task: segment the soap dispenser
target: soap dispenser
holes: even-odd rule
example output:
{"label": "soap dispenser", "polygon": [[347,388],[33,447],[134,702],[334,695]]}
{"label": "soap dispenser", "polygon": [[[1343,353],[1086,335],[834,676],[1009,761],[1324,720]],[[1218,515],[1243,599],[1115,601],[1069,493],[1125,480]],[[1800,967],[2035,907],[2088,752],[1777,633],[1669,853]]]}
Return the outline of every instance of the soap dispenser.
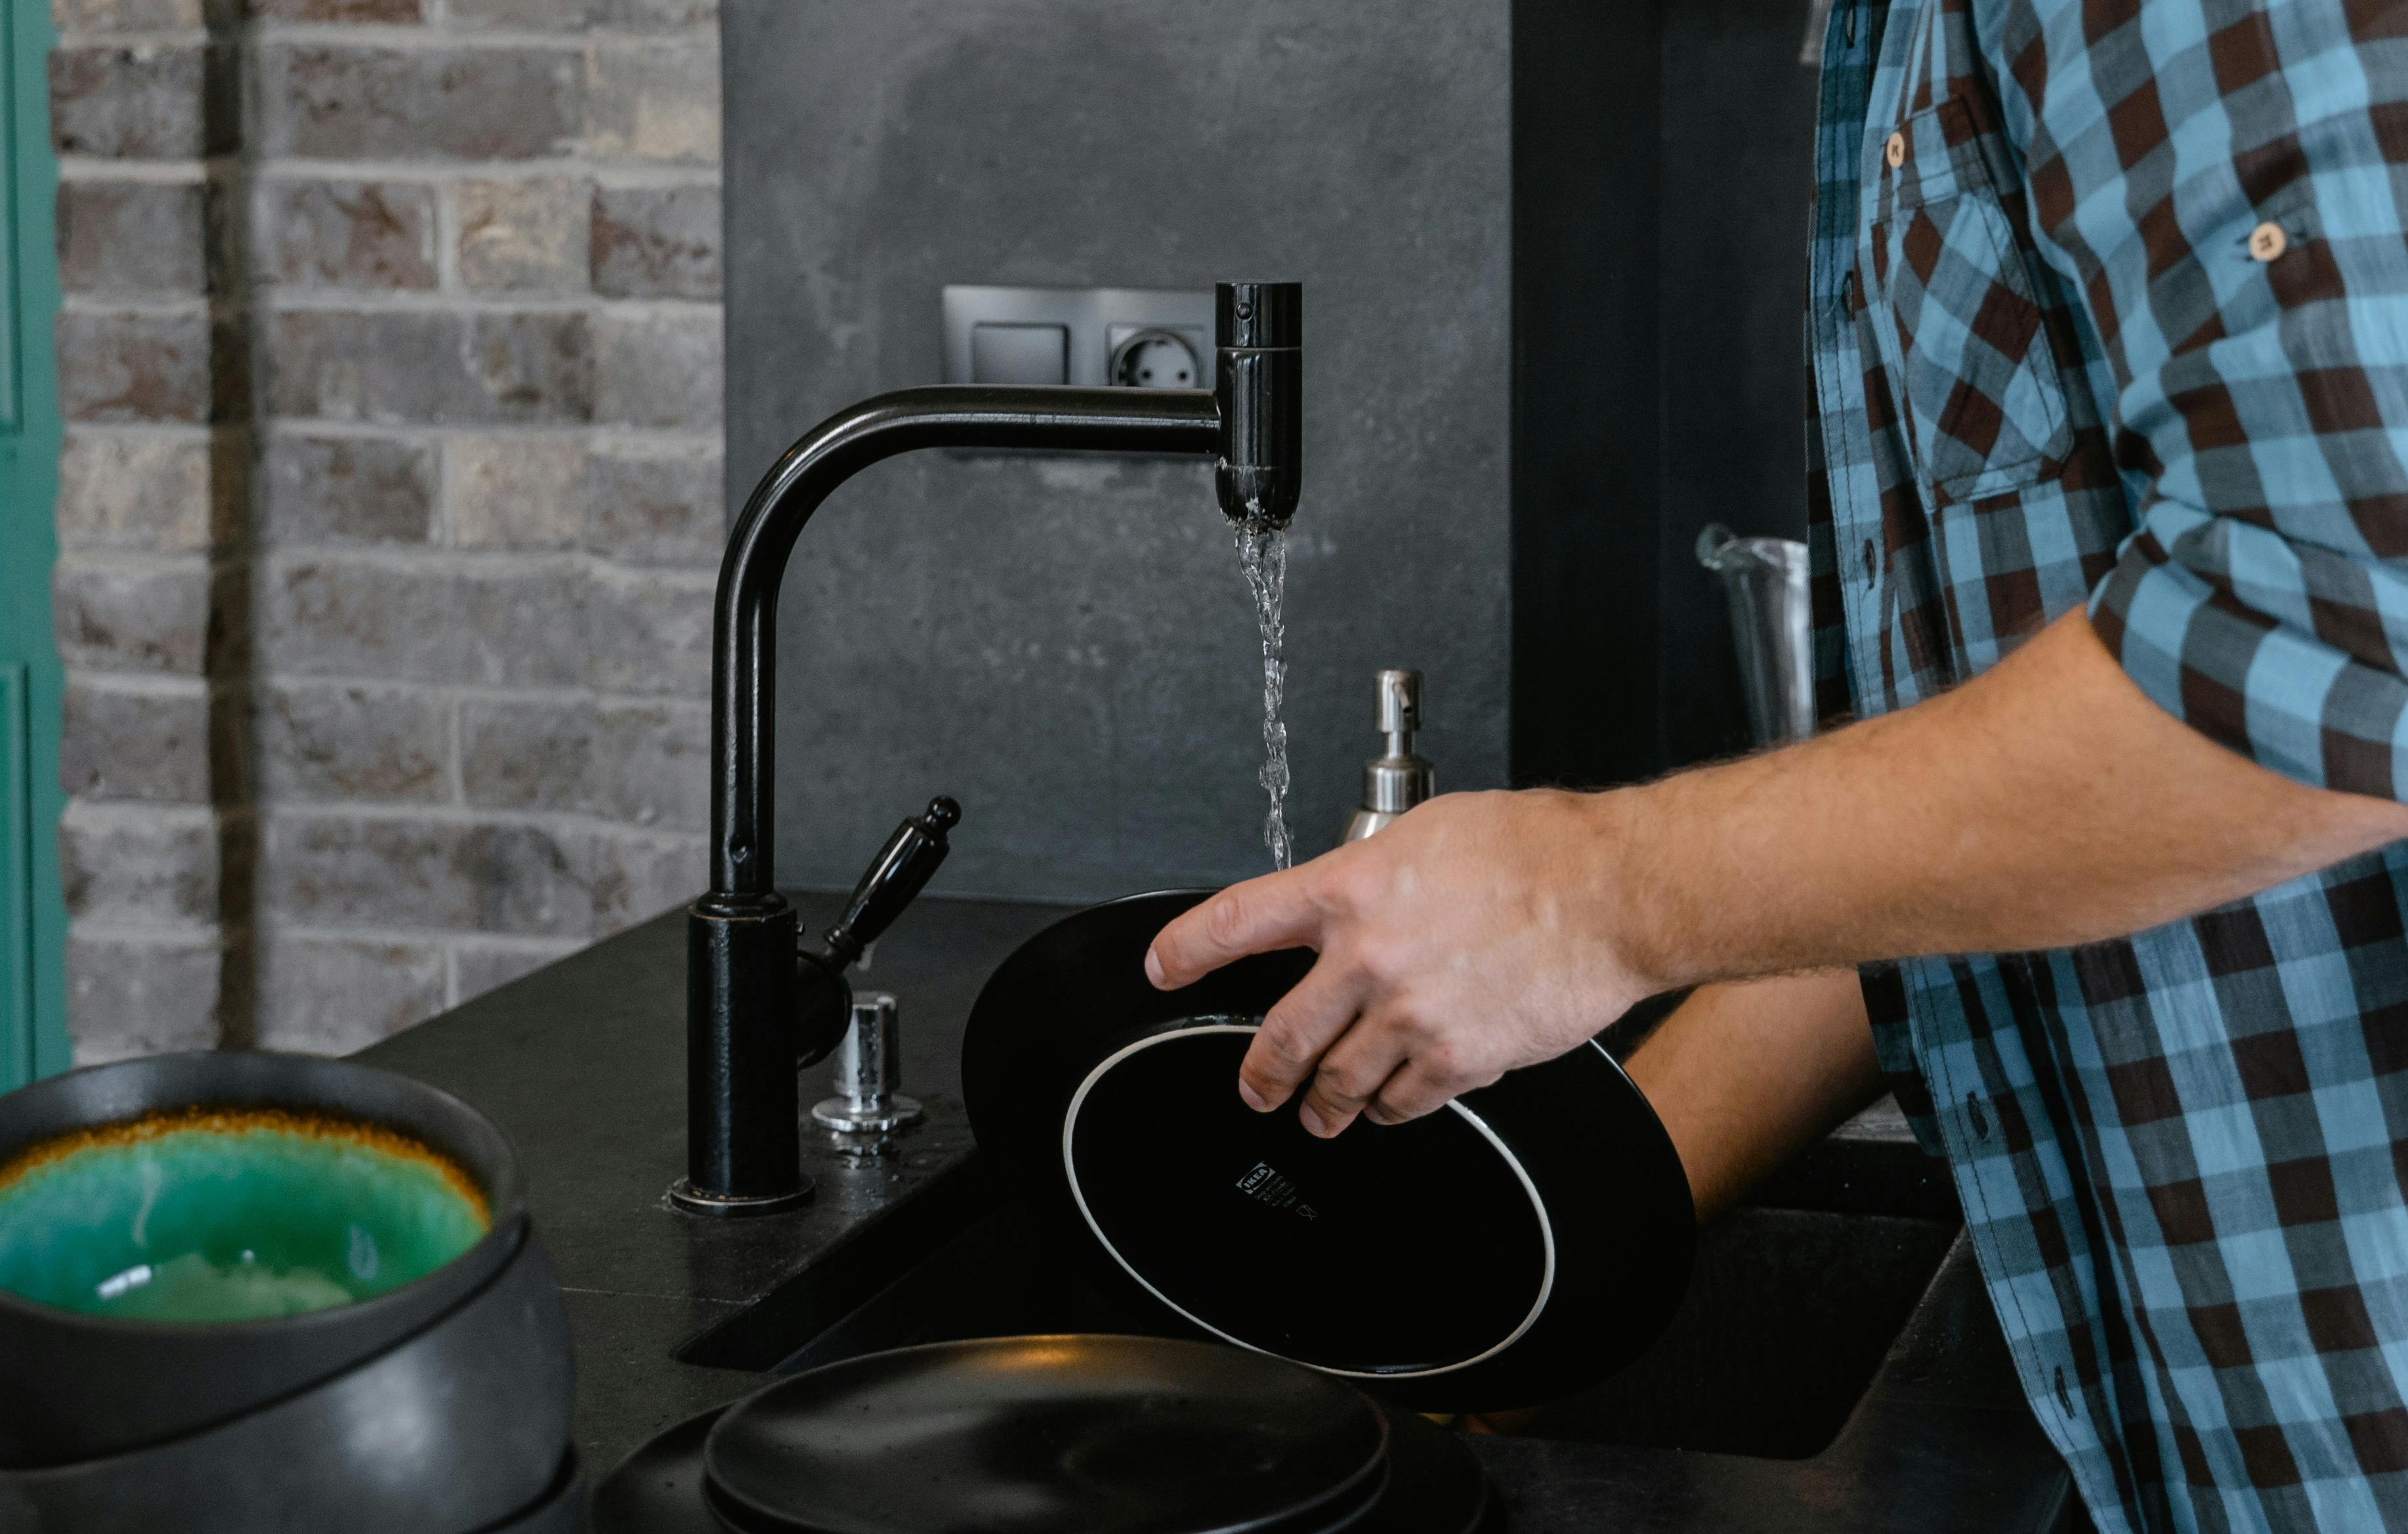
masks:
{"label": "soap dispenser", "polygon": [[1343,839],[1349,843],[1370,836],[1432,794],[1432,765],[1414,752],[1414,735],[1420,725],[1419,697],[1421,677],[1417,671],[1390,669],[1376,674],[1378,727],[1386,736],[1385,754],[1365,764],[1362,803],[1351,819]]}

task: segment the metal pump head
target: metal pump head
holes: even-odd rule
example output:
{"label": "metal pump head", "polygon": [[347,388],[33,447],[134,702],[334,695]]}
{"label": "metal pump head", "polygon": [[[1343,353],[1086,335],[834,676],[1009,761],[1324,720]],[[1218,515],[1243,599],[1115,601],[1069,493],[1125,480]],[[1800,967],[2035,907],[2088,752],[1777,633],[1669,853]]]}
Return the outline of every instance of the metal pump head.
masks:
{"label": "metal pump head", "polygon": [[1434,788],[1431,764],[1416,753],[1414,736],[1421,724],[1419,672],[1412,670],[1384,668],[1376,676],[1378,726],[1386,739],[1383,755],[1366,763],[1364,770],[1362,801],[1342,839],[1350,843],[1374,833],[1430,797]]}
{"label": "metal pump head", "polygon": [[1301,468],[1301,283],[1237,282],[1216,285],[1216,389],[1221,435],[1216,481],[1220,505],[1231,521],[1254,532],[1285,527],[1299,501]]}

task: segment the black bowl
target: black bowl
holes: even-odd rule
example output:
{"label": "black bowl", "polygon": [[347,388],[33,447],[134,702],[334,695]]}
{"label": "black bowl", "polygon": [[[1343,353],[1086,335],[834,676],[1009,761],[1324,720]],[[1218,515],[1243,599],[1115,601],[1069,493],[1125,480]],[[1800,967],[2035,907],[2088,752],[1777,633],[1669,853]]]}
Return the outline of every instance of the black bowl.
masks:
{"label": "black bowl", "polygon": [[191,1107],[277,1108],[342,1116],[397,1130],[448,1156],[474,1178],[488,1199],[493,1226],[475,1246],[430,1274],[367,1300],[289,1317],[209,1325],[140,1321],[68,1312],[0,1291],[0,1468],[22,1469],[73,1463],[184,1437],[335,1376],[420,1330],[489,1283],[526,1241],[526,1208],[514,1157],[498,1129],[449,1094],[398,1075],[337,1059],[262,1053],[195,1053],[156,1057],[72,1072],[0,1097],[0,1162],[62,1133]]}
{"label": "black bowl", "polygon": [[175,1529],[179,1534],[256,1534],[269,1530],[380,1534],[460,1534],[500,1527],[572,1528],[576,1492],[562,1487],[573,1395],[569,1340],[557,1285],[537,1242],[522,1222],[501,1271],[429,1325],[332,1378],[195,1433],[105,1457],[32,1470],[0,1470],[0,1531]]}

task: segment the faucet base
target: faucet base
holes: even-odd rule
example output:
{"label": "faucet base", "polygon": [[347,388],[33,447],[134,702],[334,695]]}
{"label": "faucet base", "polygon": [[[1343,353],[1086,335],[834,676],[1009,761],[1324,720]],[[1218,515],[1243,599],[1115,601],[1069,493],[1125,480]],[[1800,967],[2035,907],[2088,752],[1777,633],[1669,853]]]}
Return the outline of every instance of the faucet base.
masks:
{"label": "faucet base", "polygon": [[670,1186],[666,1196],[670,1206],[680,1212],[721,1218],[752,1216],[786,1212],[811,1201],[817,1186],[811,1178],[804,1175],[798,1187],[774,1194],[760,1196],[725,1195],[696,1188],[686,1176],[678,1178]]}

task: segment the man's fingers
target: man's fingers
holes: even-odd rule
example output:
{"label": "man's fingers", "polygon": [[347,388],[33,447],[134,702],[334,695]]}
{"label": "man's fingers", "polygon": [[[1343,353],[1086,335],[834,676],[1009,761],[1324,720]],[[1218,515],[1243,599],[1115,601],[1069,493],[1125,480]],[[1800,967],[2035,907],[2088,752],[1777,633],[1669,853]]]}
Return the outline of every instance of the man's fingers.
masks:
{"label": "man's fingers", "polygon": [[1314,1072],[1324,1054],[1354,1020],[1361,1001],[1360,983],[1324,959],[1269,1010],[1239,1071],[1240,1093],[1256,1111],[1268,1111],[1285,1101]]}
{"label": "man's fingers", "polygon": [[1246,955],[1298,946],[1318,946],[1319,914],[1310,892],[1313,875],[1309,866],[1256,878],[1227,888],[1169,923],[1154,939],[1144,961],[1149,978],[1158,988],[1170,989],[1189,985],[1214,970]]}
{"label": "man's fingers", "polygon": [[1377,1094],[1406,1059],[1407,1043],[1400,1030],[1368,1018],[1359,1020],[1323,1055],[1299,1106],[1300,1120],[1308,1131],[1326,1139],[1343,1130]]}
{"label": "man's fingers", "polygon": [[1469,1087],[1455,1086],[1416,1060],[1409,1060],[1388,1077],[1364,1110],[1364,1116],[1381,1125],[1401,1124],[1436,1111]]}

